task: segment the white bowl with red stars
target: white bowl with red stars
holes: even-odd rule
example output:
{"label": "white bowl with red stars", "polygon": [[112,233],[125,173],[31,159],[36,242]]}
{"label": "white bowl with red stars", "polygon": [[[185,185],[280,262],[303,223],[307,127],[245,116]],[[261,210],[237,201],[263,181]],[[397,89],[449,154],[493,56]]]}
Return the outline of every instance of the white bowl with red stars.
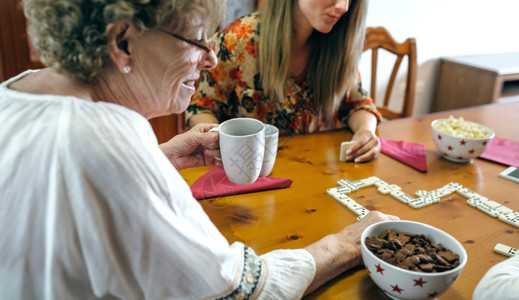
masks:
{"label": "white bowl with red stars", "polygon": [[[463,246],[453,237],[447,233],[439,229],[423,223],[401,220],[395,220],[393,221],[385,221],[373,224],[366,228],[361,235],[361,246],[363,261],[368,274],[378,287],[388,296],[393,299],[429,299],[437,297],[449,289],[460,275],[467,262],[467,253]],[[441,272],[433,273],[429,273],[406,270],[391,264],[377,257],[369,250],[365,244],[366,238],[370,236],[378,236],[387,229],[413,234],[423,234],[432,242],[436,244],[441,244],[446,248],[459,255],[459,265],[453,269]]]}
{"label": "white bowl with red stars", "polygon": [[478,158],[490,144],[495,135],[493,131],[489,128],[480,124],[468,121],[463,121],[466,123],[479,128],[487,133],[487,137],[481,138],[470,138],[457,136],[440,131],[435,128],[435,124],[446,120],[448,119],[437,119],[432,122],[431,126],[434,143],[444,158],[450,161],[458,163],[470,163],[473,158]]}

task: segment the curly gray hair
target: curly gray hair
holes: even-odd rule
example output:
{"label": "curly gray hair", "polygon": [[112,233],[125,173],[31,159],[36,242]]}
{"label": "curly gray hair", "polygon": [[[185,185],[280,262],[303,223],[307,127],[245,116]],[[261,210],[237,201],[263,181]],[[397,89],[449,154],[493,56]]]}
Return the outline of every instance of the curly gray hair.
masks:
{"label": "curly gray hair", "polygon": [[107,25],[111,23],[124,22],[132,24],[141,32],[167,24],[168,28],[181,31],[193,13],[197,13],[204,17],[204,24],[206,32],[210,36],[222,20],[225,8],[225,0],[22,0],[25,14],[29,21],[29,35],[36,51],[45,65],[55,68],[59,72],[64,72],[76,79],[85,82],[91,82],[103,69],[109,57],[105,30]]}

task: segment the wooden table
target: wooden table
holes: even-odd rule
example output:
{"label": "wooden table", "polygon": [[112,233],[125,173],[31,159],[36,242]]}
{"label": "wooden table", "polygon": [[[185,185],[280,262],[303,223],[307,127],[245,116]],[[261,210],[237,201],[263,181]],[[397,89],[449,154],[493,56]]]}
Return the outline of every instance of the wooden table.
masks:
{"label": "wooden table", "polygon": [[[326,188],[335,187],[338,179],[356,180],[376,176],[391,184],[398,184],[404,192],[413,195],[417,189],[433,190],[453,181],[519,212],[519,184],[497,177],[506,166],[476,158],[471,164],[456,164],[442,159],[431,138],[430,124],[432,120],[451,115],[484,124],[495,130],[496,136],[519,142],[519,131],[516,126],[519,115],[519,103],[488,105],[438,113],[421,117],[393,120],[379,125],[379,136],[392,140],[402,140],[425,144],[429,172],[423,173],[382,154],[372,162],[359,164],[338,161],[340,142],[351,139],[351,134],[341,131],[282,138],[275,167],[271,176],[291,178],[293,182],[290,188],[203,200],[199,202],[229,242],[240,241],[249,245],[259,254],[282,248],[300,248],[316,241],[327,234],[337,232],[346,225],[356,222],[356,216],[345,207],[326,194]],[[504,256],[494,253],[493,248],[498,242],[519,248],[519,234],[517,228],[491,217],[468,205],[463,197],[456,194],[442,198],[440,203],[419,209],[414,209],[386,195],[379,194],[372,186],[350,194],[358,203],[369,209],[396,215],[403,219],[423,222],[439,228],[451,234],[462,243],[468,254],[468,262],[459,279],[440,299],[470,299],[474,288],[487,270],[493,265],[504,260]],[[343,274],[311,294],[307,299],[388,299],[374,284],[363,267],[358,267]],[[180,172],[190,185],[208,168],[195,168]]]}

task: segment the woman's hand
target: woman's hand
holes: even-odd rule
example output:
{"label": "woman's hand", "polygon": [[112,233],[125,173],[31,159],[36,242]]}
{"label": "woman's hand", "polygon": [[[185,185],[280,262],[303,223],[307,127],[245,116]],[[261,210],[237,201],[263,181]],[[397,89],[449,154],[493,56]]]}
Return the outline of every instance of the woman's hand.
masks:
{"label": "woman's hand", "polygon": [[304,248],[313,255],[316,265],[316,273],[313,281],[304,294],[309,294],[317,288],[345,271],[362,263],[361,240],[360,240],[362,233],[369,225],[386,220],[398,220],[398,217],[381,213],[377,211],[372,211],[359,221],[344,228],[339,232],[335,234],[331,234],[326,236],[320,240]]}
{"label": "woman's hand", "polygon": [[350,251],[349,252],[351,256],[353,267],[362,263],[361,236],[365,228],[371,225],[382,221],[393,220],[400,220],[397,216],[386,214],[376,211],[371,211],[363,218],[361,220],[346,227],[340,232],[338,234],[341,240],[346,242],[349,246]]}
{"label": "woman's hand", "polygon": [[370,130],[366,129],[363,129],[356,131],[352,138],[353,144],[347,149],[346,154],[346,160],[353,160],[357,163],[358,162],[364,162],[369,161],[377,157],[380,153],[381,145],[379,140],[375,133]]}
{"label": "woman's hand", "polygon": [[222,162],[215,157],[220,157],[219,140],[218,132],[209,132],[210,129],[217,126],[217,124],[198,124],[186,132],[175,136],[172,139],[160,145],[161,150],[165,153],[168,158],[177,170],[181,170],[187,168],[202,166],[215,165],[222,167]]}
{"label": "woman's hand", "polygon": [[369,161],[375,158],[379,155],[381,146],[378,138],[375,133],[377,125],[377,119],[374,114],[365,110],[358,110],[351,115],[348,121],[350,127],[354,134],[352,138],[353,143],[346,152],[346,160],[354,160],[356,163]]}

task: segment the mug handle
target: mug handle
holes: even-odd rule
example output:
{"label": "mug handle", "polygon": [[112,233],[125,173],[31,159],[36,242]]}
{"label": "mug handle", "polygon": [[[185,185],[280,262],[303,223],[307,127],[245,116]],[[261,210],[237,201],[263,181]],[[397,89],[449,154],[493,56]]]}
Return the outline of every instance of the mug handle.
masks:
{"label": "mug handle", "polygon": [[[219,132],[219,126],[215,126],[217,127],[214,127],[207,132]],[[222,161],[222,158],[220,157],[216,157],[214,158],[220,161]]]}

